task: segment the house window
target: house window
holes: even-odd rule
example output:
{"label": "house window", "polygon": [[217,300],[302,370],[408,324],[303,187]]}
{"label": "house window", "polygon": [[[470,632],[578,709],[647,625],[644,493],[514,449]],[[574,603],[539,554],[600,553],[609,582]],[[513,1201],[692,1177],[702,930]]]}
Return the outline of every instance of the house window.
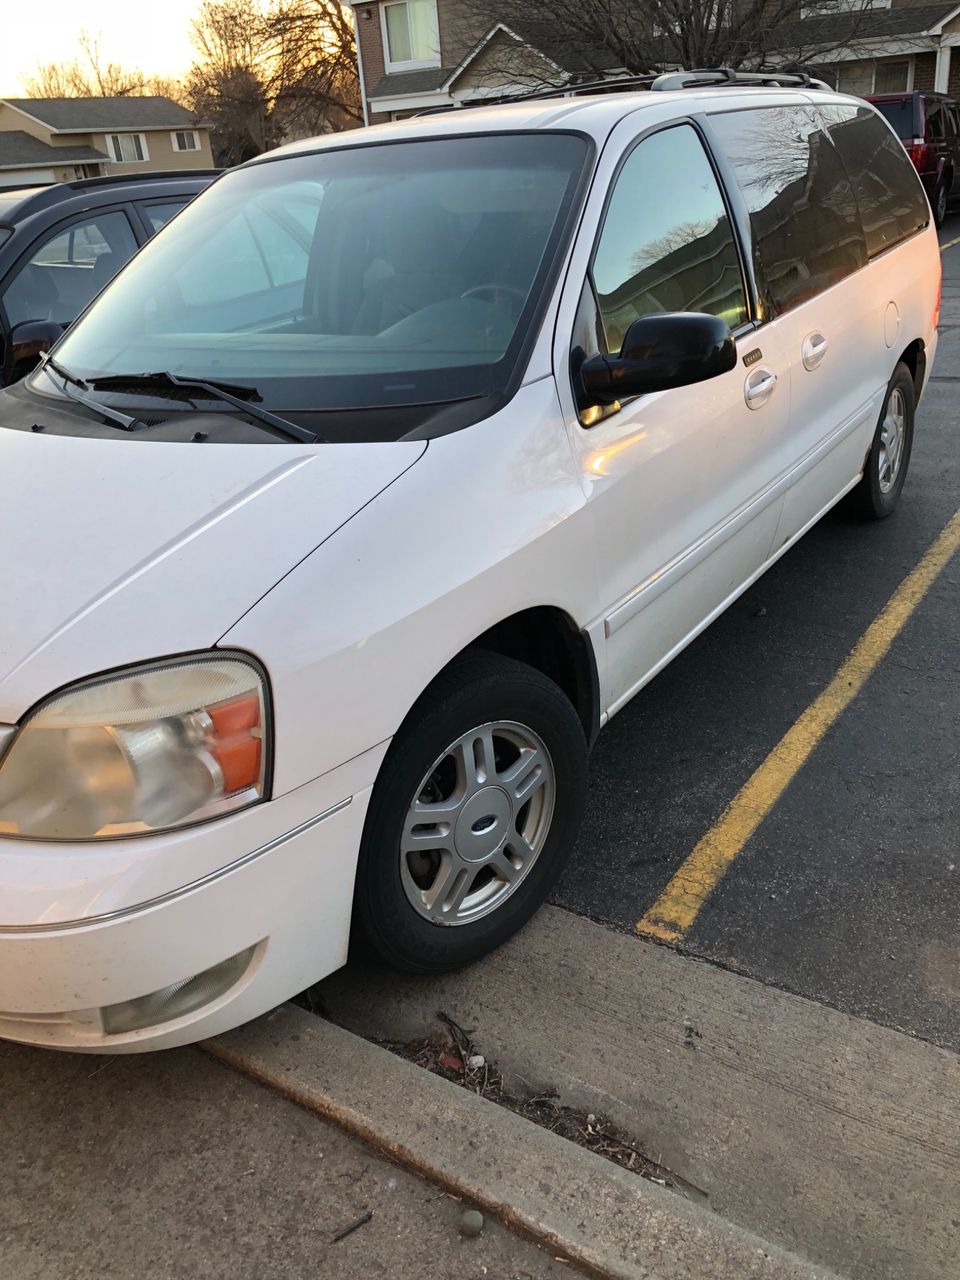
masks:
{"label": "house window", "polygon": [[838,91],[856,96],[907,91],[912,88],[912,59],[902,59],[883,59],[872,62],[864,61],[837,64],[835,75],[835,85]]}
{"label": "house window", "polygon": [[139,133],[107,134],[107,143],[109,152],[115,163],[128,163],[144,161],[149,159],[145,136]]}
{"label": "house window", "polygon": [[386,68],[390,70],[402,67],[440,65],[440,52],[436,0],[392,0],[381,7]]}
{"label": "house window", "polygon": [[193,152],[201,150],[197,131],[176,131],[171,133],[171,140],[174,151],[179,152]]}
{"label": "house window", "polygon": [[908,87],[910,64],[908,60],[884,60],[876,62],[874,85],[874,93],[885,93],[906,91]]}

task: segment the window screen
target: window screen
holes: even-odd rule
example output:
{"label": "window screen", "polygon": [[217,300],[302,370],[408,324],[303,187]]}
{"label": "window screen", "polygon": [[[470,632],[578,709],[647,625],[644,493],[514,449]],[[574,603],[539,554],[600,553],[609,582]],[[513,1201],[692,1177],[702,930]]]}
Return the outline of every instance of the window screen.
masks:
{"label": "window screen", "polygon": [[831,106],[820,109],[828,125],[829,132],[849,174],[856,192],[869,255],[873,256],[914,234],[929,223],[929,207],[917,174],[905,150],[880,117],[870,107]]}
{"label": "window screen", "polygon": [[778,315],[798,306],[865,265],[866,252],[854,194],[842,162],[814,108],[789,106],[719,114],[710,119],[720,147],[728,158],[749,211],[759,278],[764,284],[763,310],[767,316]]}
{"label": "window screen", "polygon": [[652,135],[638,145],[622,167],[610,202],[594,260],[593,277],[609,352],[619,352],[627,329],[634,320],[649,313],[683,311],[705,312],[723,317],[733,328],[748,318],[738,252],[718,183],[695,129],[683,124]]}

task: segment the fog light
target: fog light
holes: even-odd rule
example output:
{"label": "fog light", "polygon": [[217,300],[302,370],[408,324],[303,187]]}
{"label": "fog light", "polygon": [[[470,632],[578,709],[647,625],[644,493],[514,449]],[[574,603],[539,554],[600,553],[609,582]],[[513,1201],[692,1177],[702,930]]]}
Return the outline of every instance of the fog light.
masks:
{"label": "fog light", "polygon": [[171,1021],[193,1012],[221,996],[243,976],[256,949],[255,945],[199,974],[139,998],[107,1006],[100,1010],[105,1034],[124,1033]]}

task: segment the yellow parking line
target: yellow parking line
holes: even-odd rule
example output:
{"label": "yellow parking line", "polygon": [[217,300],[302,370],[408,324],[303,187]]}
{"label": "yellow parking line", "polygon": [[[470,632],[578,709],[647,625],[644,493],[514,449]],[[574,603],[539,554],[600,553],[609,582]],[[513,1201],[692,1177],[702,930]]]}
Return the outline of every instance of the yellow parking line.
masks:
{"label": "yellow parking line", "polygon": [[745,845],[831,727],[863,687],[960,545],[960,515],[958,511],[869,627],[825,689],[802,714],[747,781],[712,828],[706,833],[668,884],[658,900],[635,926],[637,933],[672,942],[680,940],[693,923],[703,905]]}
{"label": "yellow parking line", "polygon": [[960,244],[960,236],[959,236],[945,243],[940,245],[940,250],[941,254],[946,250],[959,244]]}

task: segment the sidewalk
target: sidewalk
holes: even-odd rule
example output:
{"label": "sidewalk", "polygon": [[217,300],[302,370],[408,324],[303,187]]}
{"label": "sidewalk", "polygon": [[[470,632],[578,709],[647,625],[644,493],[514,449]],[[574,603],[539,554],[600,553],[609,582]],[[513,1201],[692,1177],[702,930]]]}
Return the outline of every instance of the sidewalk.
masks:
{"label": "sidewalk", "polygon": [[[488,1218],[481,1239],[463,1240],[457,1232],[462,1206],[433,1185],[383,1159],[359,1141],[193,1049],[146,1056],[109,1058],[61,1055],[0,1043],[0,1260],[7,1280],[258,1280],[367,1280],[378,1275],[393,1280],[558,1280],[573,1280],[580,1273]],[[374,1217],[336,1244],[331,1238],[370,1210]]]}

